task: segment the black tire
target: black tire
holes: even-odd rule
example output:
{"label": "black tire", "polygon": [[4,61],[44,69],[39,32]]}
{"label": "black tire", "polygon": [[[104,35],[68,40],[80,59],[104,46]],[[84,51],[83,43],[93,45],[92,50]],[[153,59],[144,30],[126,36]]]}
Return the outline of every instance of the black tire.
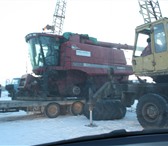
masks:
{"label": "black tire", "polygon": [[55,118],[60,115],[60,105],[56,103],[49,103],[45,108],[44,112],[45,110],[45,115],[49,118]]}
{"label": "black tire", "polygon": [[[123,105],[122,105],[120,101],[108,100],[101,100],[97,102],[96,102],[95,106],[94,106],[92,115],[93,120],[109,120],[120,119],[124,117],[126,113],[126,107]],[[84,110],[84,114],[89,120],[90,116],[89,109],[89,105],[87,104],[85,104]]]}
{"label": "black tire", "polygon": [[121,101],[115,100],[107,100],[106,102],[106,100],[103,102],[104,106],[104,112],[106,116],[105,120],[106,119],[107,120],[120,119],[124,117],[126,113],[126,107],[123,105],[122,105]]}
{"label": "black tire", "polygon": [[[104,111],[103,104],[99,102],[96,102],[96,103],[93,108],[92,113],[92,119],[95,120],[104,120]],[[89,120],[90,118],[89,104],[85,104],[84,109],[83,115],[84,114]]]}
{"label": "black tire", "polygon": [[139,99],[136,110],[137,116],[137,118],[139,122],[143,128],[162,128],[166,126],[168,117],[166,110],[167,112],[167,103],[165,99],[159,95],[155,94],[146,94]]}
{"label": "black tire", "polygon": [[121,115],[120,119],[124,118],[126,114],[127,110],[127,109],[123,104],[122,107],[120,109]]}
{"label": "black tire", "polygon": [[97,102],[93,109],[93,114],[92,112],[93,118],[93,120],[105,120],[104,108],[102,103],[101,102]]}
{"label": "black tire", "polygon": [[118,109],[117,108],[118,112],[118,116],[117,114],[116,119],[121,119],[125,117],[127,109],[126,110],[126,106],[123,105],[120,101],[116,101],[115,104],[116,105]]}
{"label": "black tire", "polygon": [[89,111],[89,105],[87,103],[84,105],[84,109],[83,112],[84,116],[85,116],[89,119],[90,114]]}
{"label": "black tire", "polygon": [[76,116],[79,115],[83,114],[84,104],[82,102],[78,101],[77,101],[73,103],[70,108],[70,112],[74,115]]}
{"label": "black tire", "polygon": [[113,100],[105,100],[103,101],[102,99],[102,103],[104,108],[104,113],[103,111],[104,115],[104,120],[111,120],[116,119],[116,118],[118,114],[117,108],[118,110],[118,108],[115,104]]}

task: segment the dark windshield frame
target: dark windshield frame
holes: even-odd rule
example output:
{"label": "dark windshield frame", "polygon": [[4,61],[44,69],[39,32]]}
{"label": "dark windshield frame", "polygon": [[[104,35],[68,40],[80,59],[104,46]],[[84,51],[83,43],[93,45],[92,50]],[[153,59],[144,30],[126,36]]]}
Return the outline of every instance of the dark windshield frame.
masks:
{"label": "dark windshield frame", "polygon": [[33,69],[34,69],[45,66],[55,66],[59,65],[59,53],[61,41],[60,39],[53,36],[43,35],[37,35],[30,37],[26,40],[29,45],[29,53],[30,59]]}

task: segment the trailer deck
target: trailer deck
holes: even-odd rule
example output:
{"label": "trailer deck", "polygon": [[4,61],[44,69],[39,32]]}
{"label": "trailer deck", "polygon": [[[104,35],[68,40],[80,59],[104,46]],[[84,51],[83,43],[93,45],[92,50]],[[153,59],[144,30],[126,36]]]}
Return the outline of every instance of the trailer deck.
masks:
{"label": "trailer deck", "polygon": [[0,112],[16,112],[20,110],[28,111],[32,111],[36,110],[42,112],[42,113],[49,112],[48,114],[52,114],[52,112],[56,114],[63,112],[63,111],[60,110],[70,109],[71,110],[73,114],[78,114],[78,112],[82,112],[83,108],[84,103],[85,105],[85,100],[81,100],[77,98],[68,98],[68,97],[61,100],[43,100],[39,101],[35,100],[1,100],[0,103]]}

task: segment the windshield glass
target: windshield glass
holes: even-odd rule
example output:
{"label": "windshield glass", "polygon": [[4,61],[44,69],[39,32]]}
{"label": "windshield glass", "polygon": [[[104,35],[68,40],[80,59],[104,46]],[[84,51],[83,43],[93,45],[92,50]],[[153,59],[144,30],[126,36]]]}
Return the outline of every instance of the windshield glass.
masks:
{"label": "windshield glass", "polygon": [[37,37],[33,37],[29,39],[27,43],[29,44],[29,54],[32,66],[33,66],[33,68],[41,67],[45,65],[58,65],[59,57],[59,41],[56,41],[56,39],[52,37],[46,36],[41,36]]}
{"label": "windshield glass", "polygon": [[158,24],[154,26],[154,33],[155,45],[155,49],[156,53],[160,53],[166,51],[167,50],[166,35],[164,29],[164,25],[162,24]]}

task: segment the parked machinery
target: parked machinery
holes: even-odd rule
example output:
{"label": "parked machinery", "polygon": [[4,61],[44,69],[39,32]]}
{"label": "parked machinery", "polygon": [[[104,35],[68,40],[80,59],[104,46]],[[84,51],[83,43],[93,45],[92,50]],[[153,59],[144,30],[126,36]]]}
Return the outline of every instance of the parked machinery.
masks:
{"label": "parked machinery", "polygon": [[112,43],[101,42],[94,38],[90,37],[87,35],[83,35],[71,33],[64,33],[62,36],[53,34],[41,33],[32,33],[26,36],[26,41],[29,46],[29,53],[31,62],[35,76],[29,74],[22,76],[19,87],[19,91],[17,97],[25,98],[26,97],[36,99],[33,97],[42,97],[46,98],[51,97],[71,97],[88,98],[88,90],[89,84],[92,84],[95,91],[103,85],[108,79],[108,68],[113,67],[115,70],[115,74],[118,74],[122,78],[121,81],[127,81],[130,74],[132,74],[132,67],[126,64],[125,56],[122,48],[127,49],[132,49],[132,46]]}
{"label": "parked machinery", "polygon": [[[90,37],[87,35],[71,33],[64,33],[63,35],[59,35],[47,33],[31,33],[26,36],[26,41],[29,46],[29,53],[31,64],[32,64],[33,74],[26,74],[21,77],[17,92],[14,94],[12,94],[12,98],[15,99],[15,106],[17,103],[17,108],[22,107],[24,108],[31,105],[36,106],[40,109],[45,112],[48,117],[57,117],[61,113],[66,113],[66,111],[70,109],[71,113],[75,115],[83,113],[83,108],[86,103],[89,102],[89,89],[91,88],[94,93],[105,83],[109,81],[109,68],[113,68],[114,72],[113,73],[118,76],[117,80],[120,82],[128,82],[128,76],[133,73],[131,65],[127,65],[125,55],[123,49],[133,49],[133,47],[128,45],[104,42],[98,41],[96,38]],[[11,103],[3,103],[3,111],[8,111],[8,107],[12,106],[14,108],[12,101]],[[124,115],[123,113],[123,116],[119,116],[121,119]],[[18,103],[17,101],[23,101]],[[125,106],[123,109],[125,110]]]}
{"label": "parked machinery", "polygon": [[[162,128],[167,126],[168,112],[168,82],[167,78],[168,72],[168,65],[166,61],[167,57],[168,46],[167,42],[168,38],[168,18],[163,18],[160,11],[156,13],[155,9],[160,10],[159,4],[157,0],[139,0],[139,2],[143,16],[148,16],[148,18],[144,17],[145,24],[138,26],[135,31],[135,42],[134,47],[127,45],[104,42],[97,41],[97,39],[82,34],[68,33],[61,35],[42,33],[31,33],[26,36],[26,41],[29,46],[29,53],[34,75],[31,74],[23,75],[20,81],[19,90],[14,96],[16,100],[53,101],[44,108],[49,117],[56,117],[61,108],[54,102],[57,101],[63,105],[60,101],[64,101],[70,98],[76,98],[80,101],[75,102],[75,106],[71,106],[71,111],[78,113],[82,111],[83,107],[80,100],[84,101],[84,115],[89,119],[89,112],[93,110],[93,120],[104,120],[119,119],[124,117],[126,113],[126,107],[130,107],[136,99],[138,102],[136,112],[139,123],[145,128]],[[132,66],[127,65],[124,53],[122,49],[128,49],[133,50]],[[129,81],[128,77],[133,74],[137,75],[138,83]],[[153,82],[149,83],[141,78],[141,76],[147,76],[152,78]],[[147,55],[142,55],[142,54],[144,48],[151,48]],[[157,21],[151,21],[153,17]],[[146,39],[148,43],[148,47],[146,47]],[[53,111],[53,115],[49,111]],[[73,101],[71,104],[74,105]]]}

